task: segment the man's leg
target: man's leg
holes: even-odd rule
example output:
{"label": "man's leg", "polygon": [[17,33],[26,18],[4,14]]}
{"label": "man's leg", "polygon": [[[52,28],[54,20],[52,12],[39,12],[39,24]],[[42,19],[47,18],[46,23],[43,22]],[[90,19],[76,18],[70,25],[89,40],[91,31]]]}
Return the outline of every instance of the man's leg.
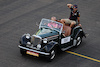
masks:
{"label": "man's leg", "polygon": [[72,29],[76,23],[75,21],[70,20],[71,23],[70,26]]}
{"label": "man's leg", "polygon": [[68,19],[61,19],[61,23],[62,22],[66,24],[71,24],[70,20]]}
{"label": "man's leg", "polygon": [[76,23],[76,22],[69,19],[61,19],[62,22],[66,24],[70,24],[71,29]]}

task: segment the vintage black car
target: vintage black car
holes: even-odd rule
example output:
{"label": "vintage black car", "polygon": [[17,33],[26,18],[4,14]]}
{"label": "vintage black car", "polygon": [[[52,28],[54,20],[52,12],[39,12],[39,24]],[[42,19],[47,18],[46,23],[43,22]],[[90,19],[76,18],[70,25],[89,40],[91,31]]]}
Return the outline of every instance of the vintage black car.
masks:
{"label": "vintage black car", "polygon": [[50,20],[48,19],[43,18],[40,23],[39,27],[39,31],[35,34],[32,35],[32,36],[29,34],[24,34],[21,38],[19,42],[20,42],[20,45],[17,46],[20,48],[20,53],[23,55],[30,54],[28,55],[38,56],[36,57],[44,56],[50,61],[51,61],[55,58],[56,54],[56,52],[58,49],[64,51],[70,48],[75,46],[76,47],[80,45],[82,41],[82,39],[84,35],[84,33],[81,27],[80,26],[76,26],[73,28],[70,36],[64,36],[62,35],[66,32],[63,31],[63,24],[59,22]]}

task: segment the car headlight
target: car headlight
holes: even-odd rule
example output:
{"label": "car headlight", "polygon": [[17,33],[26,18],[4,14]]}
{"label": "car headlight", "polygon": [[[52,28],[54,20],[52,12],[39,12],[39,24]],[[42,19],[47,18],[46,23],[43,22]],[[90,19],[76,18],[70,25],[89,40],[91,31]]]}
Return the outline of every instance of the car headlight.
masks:
{"label": "car headlight", "polygon": [[37,49],[40,49],[41,48],[41,44],[38,44],[37,47]]}
{"label": "car headlight", "polygon": [[28,42],[26,43],[29,45],[32,43]]}
{"label": "car headlight", "polygon": [[47,39],[45,39],[47,38],[43,39],[43,43],[47,43]]}
{"label": "car headlight", "polygon": [[28,35],[26,35],[26,39],[30,39],[30,36]]}
{"label": "car headlight", "polygon": [[31,38],[30,37],[30,34],[26,33],[28,34],[25,34],[27,39]]}

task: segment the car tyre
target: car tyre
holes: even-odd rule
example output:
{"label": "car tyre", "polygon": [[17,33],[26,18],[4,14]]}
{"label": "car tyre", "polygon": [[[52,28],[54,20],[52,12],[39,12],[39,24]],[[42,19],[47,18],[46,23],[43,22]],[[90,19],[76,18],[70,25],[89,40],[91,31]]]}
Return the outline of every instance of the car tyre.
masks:
{"label": "car tyre", "polygon": [[50,62],[55,58],[56,54],[56,50],[52,49],[50,52],[50,54],[48,58],[46,59]]}
{"label": "car tyre", "polygon": [[21,52],[22,56],[25,56],[26,54],[26,50],[22,49],[20,49],[20,54]]}
{"label": "car tyre", "polygon": [[80,34],[76,39],[76,43],[75,47],[78,47],[82,42],[82,38]]}

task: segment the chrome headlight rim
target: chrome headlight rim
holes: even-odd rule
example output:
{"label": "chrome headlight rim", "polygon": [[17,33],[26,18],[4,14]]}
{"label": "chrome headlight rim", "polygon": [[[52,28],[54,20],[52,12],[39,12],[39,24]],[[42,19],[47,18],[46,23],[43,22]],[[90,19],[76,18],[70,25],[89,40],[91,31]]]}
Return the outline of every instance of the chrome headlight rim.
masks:
{"label": "chrome headlight rim", "polygon": [[37,47],[37,49],[40,49],[41,48],[41,44],[38,44]]}
{"label": "chrome headlight rim", "polygon": [[46,37],[44,40],[43,38],[43,43],[47,43],[48,42]]}
{"label": "chrome headlight rim", "polygon": [[27,45],[30,45],[31,43],[32,42],[27,42]]}

